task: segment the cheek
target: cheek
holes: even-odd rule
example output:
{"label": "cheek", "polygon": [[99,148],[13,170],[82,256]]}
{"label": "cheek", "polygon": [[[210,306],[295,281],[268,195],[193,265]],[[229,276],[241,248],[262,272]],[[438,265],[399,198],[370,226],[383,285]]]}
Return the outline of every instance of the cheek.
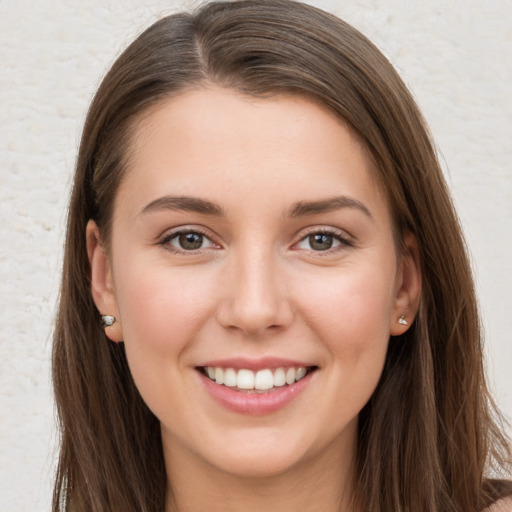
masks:
{"label": "cheek", "polygon": [[141,350],[141,355],[146,358],[151,356],[158,357],[164,353],[178,353],[195,338],[195,333],[200,330],[211,306],[208,291],[208,281],[197,277],[181,269],[173,270],[157,265],[147,265],[142,269],[127,263],[121,268],[117,278],[116,292],[125,342],[128,350]]}
{"label": "cheek", "polygon": [[363,348],[373,340],[389,339],[389,329],[394,303],[394,273],[386,267],[376,272],[376,267],[362,268],[346,268],[340,271],[336,269],[329,278],[317,279],[313,276],[306,281],[302,280],[302,310],[304,317],[325,333],[328,339],[338,339],[348,346],[353,345],[353,349]]}
{"label": "cheek", "polygon": [[175,388],[177,382],[181,382],[182,371],[185,364],[184,354],[195,342],[197,333],[203,326],[209,305],[205,300],[204,281],[201,286],[185,272],[171,272],[167,269],[149,265],[142,271],[126,263],[118,272],[116,290],[127,358],[131,373],[139,392],[150,409],[159,417],[161,412],[175,407],[177,403],[186,402],[186,388],[177,394],[169,394],[166,390]]}
{"label": "cheek", "polygon": [[[332,278],[320,281],[313,279],[304,283],[302,309],[309,327],[322,342],[329,354],[325,364],[330,370],[331,379],[329,384],[331,393],[339,399],[350,417],[357,415],[373,393],[381,375],[386,356],[390,334],[389,329],[394,303],[394,296],[393,292],[395,275],[392,266],[384,265],[379,272],[375,271],[376,267],[372,265],[373,271],[367,272],[368,268],[359,267],[333,273]],[[341,421],[347,419],[342,415]]]}
{"label": "cheek", "polygon": [[[386,358],[390,334],[389,329],[394,300],[390,288],[392,284],[386,274],[375,275],[370,279],[367,275],[355,273],[331,282],[327,289],[329,301],[321,300],[322,293],[311,293],[311,301],[315,301],[317,314],[311,320],[316,326],[329,353],[330,359],[328,366],[331,371],[330,389],[340,402],[344,404],[343,409],[349,418],[357,416],[372,395],[380,379]],[[345,414],[341,414],[333,423],[346,420]]]}

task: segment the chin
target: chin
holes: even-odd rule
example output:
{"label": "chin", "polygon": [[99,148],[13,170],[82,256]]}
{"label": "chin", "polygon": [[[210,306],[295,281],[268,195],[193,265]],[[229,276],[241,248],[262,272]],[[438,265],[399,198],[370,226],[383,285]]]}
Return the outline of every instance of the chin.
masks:
{"label": "chin", "polygon": [[222,450],[204,454],[211,465],[225,473],[244,478],[274,478],[299,471],[316,462],[320,464],[331,462],[335,453],[341,454],[345,452],[344,445],[344,436],[335,436],[333,432],[325,431],[322,436],[316,438],[308,432],[291,432],[289,428],[283,436],[283,429],[266,429],[262,430],[255,432],[241,431],[236,435],[229,436],[229,446],[221,446]]}
{"label": "chin", "polygon": [[260,479],[275,478],[290,472],[301,465],[304,461],[302,457],[298,458],[296,454],[276,453],[266,454],[261,452],[250,454],[234,454],[233,457],[225,457],[217,463],[218,469],[231,475],[243,478]]}

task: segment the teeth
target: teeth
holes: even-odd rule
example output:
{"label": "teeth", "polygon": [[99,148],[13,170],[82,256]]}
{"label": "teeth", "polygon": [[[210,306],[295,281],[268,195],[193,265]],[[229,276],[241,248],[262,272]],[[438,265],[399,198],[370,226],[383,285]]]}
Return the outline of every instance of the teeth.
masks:
{"label": "teeth", "polygon": [[272,388],[274,385],[274,381],[272,371],[268,369],[264,369],[266,370],[261,370],[257,372],[255,377],[254,388],[258,390],[266,390]]}
{"label": "teeth", "polygon": [[296,373],[295,368],[292,367],[287,370],[285,376],[285,380],[288,385],[290,385],[295,382]]}
{"label": "teeth", "polygon": [[278,368],[274,373],[274,386],[278,387],[283,386],[286,384],[285,376],[285,372],[283,368]]}
{"label": "teeth", "polygon": [[254,389],[254,383],[255,377],[254,372],[246,369],[242,369],[238,371],[237,380],[237,387],[240,389],[245,389],[247,390]]}
{"label": "teeth", "polygon": [[216,367],[218,368],[215,368],[215,380],[217,384],[223,384],[224,382],[224,371],[220,368]]}
{"label": "teeth", "polygon": [[229,368],[225,370],[224,375],[224,385],[231,387],[236,387],[237,385],[237,374],[235,370],[231,368]]}
{"label": "teeth", "polygon": [[307,371],[305,367],[299,367],[296,372],[296,381],[298,381],[300,380],[306,375]]}
{"label": "teeth", "polygon": [[209,378],[218,384],[222,384],[229,387],[236,387],[241,390],[254,390],[263,391],[271,389],[274,387],[281,387],[286,384],[290,385],[304,378],[307,373],[307,367],[302,367],[278,368],[274,370],[269,369],[265,369],[255,372],[245,369],[236,370],[232,368],[210,367],[205,367],[205,371]]}

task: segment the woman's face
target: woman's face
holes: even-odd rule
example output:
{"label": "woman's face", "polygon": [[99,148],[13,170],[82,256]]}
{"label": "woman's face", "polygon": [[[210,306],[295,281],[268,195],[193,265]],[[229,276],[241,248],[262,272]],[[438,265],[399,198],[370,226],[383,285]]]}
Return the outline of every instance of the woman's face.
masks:
{"label": "woman's face", "polygon": [[276,474],[333,453],[349,461],[355,451],[357,416],[374,391],[382,371],[390,334],[401,334],[407,327],[397,323],[403,313],[410,319],[419,282],[412,257],[397,258],[389,207],[374,179],[363,147],[341,120],[304,97],[286,96],[264,99],[249,98],[225,89],[191,90],[161,104],[139,122],[134,135],[127,172],[116,197],[109,259],[102,251],[94,223],[88,226],[94,297],[102,314],[114,314],[118,321],[106,331],[113,341],[124,340],[131,372],[142,397],[160,421],[166,454],[240,475]]}

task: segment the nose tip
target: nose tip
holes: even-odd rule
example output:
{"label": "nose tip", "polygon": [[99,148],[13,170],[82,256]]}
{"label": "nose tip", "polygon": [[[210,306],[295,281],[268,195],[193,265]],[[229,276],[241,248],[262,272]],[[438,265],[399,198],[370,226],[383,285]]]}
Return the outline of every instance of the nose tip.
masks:
{"label": "nose tip", "polygon": [[225,297],[219,307],[218,316],[219,323],[224,327],[232,330],[237,330],[251,336],[259,335],[271,331],[276,331],[285,327],[292,321],[293,313],[285,285],[272,269],[270,265],[255,265],[253,261],[251,266],[247,265],[240,272],[230,276],[229,282],[224,283]]}

